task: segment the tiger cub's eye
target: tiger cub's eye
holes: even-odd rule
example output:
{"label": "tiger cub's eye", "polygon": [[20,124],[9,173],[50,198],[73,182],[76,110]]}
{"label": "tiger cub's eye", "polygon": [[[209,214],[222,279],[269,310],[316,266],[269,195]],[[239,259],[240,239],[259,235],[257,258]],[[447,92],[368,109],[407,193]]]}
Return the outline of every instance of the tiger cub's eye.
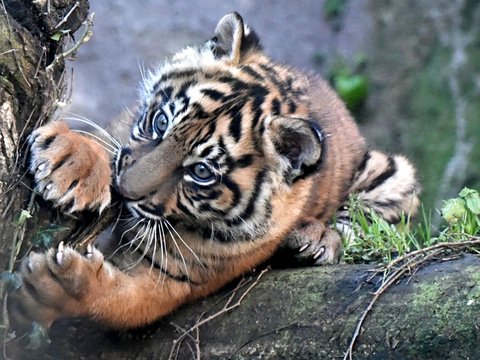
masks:
{"label": "tiger cub's eye", "polygon": [[153,118],[152,125],[152,127],[155,133],[161,137],[166,130],[167,130],[169,123],[168,119],[164,113],[160,110],[158,110],[155,114]]}
{"label": "tiger cub's eye", "polygon": [[191,175],[194,179],[195,180],[199,182],[207,182],[213,180],[214,176],[212,172],[207,166],[202,163],[197,163],[191,167],[190,173]]}

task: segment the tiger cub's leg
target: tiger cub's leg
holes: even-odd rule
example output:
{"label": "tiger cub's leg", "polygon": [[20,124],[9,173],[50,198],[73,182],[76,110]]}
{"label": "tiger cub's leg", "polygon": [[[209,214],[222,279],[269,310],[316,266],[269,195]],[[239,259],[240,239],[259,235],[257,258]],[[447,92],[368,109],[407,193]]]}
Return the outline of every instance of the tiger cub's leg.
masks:
{"label": "tiger cub's leg", "polygon": [[[374,211],[388,222],[394,224],[399,222],[403,214],[410,216],[414,216],[419,205],[418,195],[420,191],[420,187],[416,179],[414,168],[406,158],[398,155],[391,156],[372,150],[366,152],[362,161],[355,172],[348,194],[356,195],[358,202],[365,214]],[[353,224],[348,207],[348,197],[340,207],[332,222],[327,227],[314,219],[302,224],[285,239],[280,250],[283,258],[289,256],[294,259],[294,264],[318,265],[337,262],[339,260],[342,245],[340,234],[348,239],[352,231]],[[334,226],[338,232],[333,229]]]}
{"label": "tiger cub's leg", "polygon": [[46,253],[32,253],[23,260],[20,270],[23,285],[9,295],[8,307],[12,325],[19,331],[27,330],[33,320],[47,328],[57,319],[71,317],[86,316],[117,329],[137,327],[151,322],[173,310],[183,303],[191,292],[191,285],[185,282],[180,282],[165,278],[160,287],[158,283],[158,276],[148,265],[140,265],[128,273],[123,272],[105,261],[101,253],[90,246],[83,255],[66,246],[61,245],[56,249],[51,249]]}
{"label": "tiger cub's leg", "polygon": [[[404,157],[400,155],[388,155],[378,151],[371,150],[367,151],[354,176],[349,194],[354,195],[361,211],[368,216],[373,211],[391,224],[397,224],[403,216],[414,216],[419,206],[419,200],[418,196],[421,190],[420,186],[416,178],[415,170],[411,163]],[[336,213],[335,227],[345,236],[349,236],[352,230],[352,220],[348,208],[348,197]]]}
{"label": "tiger cub's leg", "polygon": [[[312,218],[303,221],[296,229],[291,232],[283,242],[279,253],[281,257],[289,256],[293,256],[294,264],[303,265],[318,265],[329,264],[338,262],[341,254],[342,242],[339,233],[333,229],[327,227],[316,219]],[[287,259],[281,259],[285,263],[292,263]]]}
{"label": "tiger cub's leg", "polygon": [[96,210],[105,208],[110,202],[111,196],[110,192],[111,174],[110,157],[106,150],[90,138],[71,131],[68,125],[62,121],[53,121],[34,131],[30,137],[31,151],[31,158],[30,171],[34,174],[36,185],[36,191],[42,194],[45,199],[53,201],[55,205],[61,207],[70,212],[87,209]]}

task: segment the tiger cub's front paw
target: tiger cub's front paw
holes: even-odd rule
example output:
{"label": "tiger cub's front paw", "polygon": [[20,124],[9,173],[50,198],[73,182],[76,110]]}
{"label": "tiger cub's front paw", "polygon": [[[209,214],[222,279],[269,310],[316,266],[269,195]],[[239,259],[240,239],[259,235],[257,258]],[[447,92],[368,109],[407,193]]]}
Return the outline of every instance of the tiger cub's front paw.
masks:
{"label": "tiger cub's front paw", "polygon": [[97,209],[102,210],[110,203],[111,197],[110,191],[111,175],[112,171],[108,154],[103,148],[91,139],[70,130],[67,124],[61,121],[54,121],[34,131],[30,137],[31,151],[31,161],[30,170],[35,175],[36,189],[47,200],[53,201],[56,206],[60,206],[69,212],[80,211],[86,209]]}
{"label": "tiger cub's front paw", "polygon": [[291,249],[294,257],[298,263],[308,265],[318,265],[338,263],[340,259],[342,247],[342,243],[340,235],[335,230],[325,227],[321,222],[313,221],[304,224],[290,233],[282,246]]}
{"label": "tiger cub's front paw", "polygon": [[22,263],[19,273],[22,282],[22,286],[10,294],[8,300],[8,308],[13,327],[19,329],[26,329],[32,321],[37,321],[47,329],[56,319],[85,315],[89,313],[89,304],[101,288],[100,281],[105,270],[103,255],[97,250],[89,246],[85,254],[80,254],[69,247],[65,247],[62,242],[57,249],[51,249],[46,253],[31,253]]}

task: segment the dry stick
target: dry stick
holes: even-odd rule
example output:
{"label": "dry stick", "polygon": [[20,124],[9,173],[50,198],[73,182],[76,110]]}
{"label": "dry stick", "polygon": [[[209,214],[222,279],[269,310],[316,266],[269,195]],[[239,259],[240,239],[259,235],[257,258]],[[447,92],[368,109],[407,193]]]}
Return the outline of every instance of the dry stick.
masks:
{"label": "dry stick", "polygon": [[299,327],[302,324],[299,324],[295,321],[288,324],[278,327],[274,329],[258,335],[257,336],[253,336],[248,339],[237,348],[227,359],[228,360],[233,359],[231,358],[244,347],[253,341],[269,335],[272,334],[277,333],[295,325]]}
{"label": "dry stick", "polygon": [[373,271],[383,271],[391,268],[406,259],[413,256],[420,254],[424,254],[427,252],[440,248],[446,248],[444,247],[451,248],[466,247],[470,245],[480,245],[480,238],[472,236],[471,238],[475,240],[470,240],[458,242],[447,242],[439,243],[429,247],[410,252],[402,256],[398,257],[385,266]]}
{"label": "dry stick", "polygon": [[[242,288],[247,282],[243,277],[235,287],[232,291],[223,296],[211,306],[203,312],[199,316],[196,321],[196,323],[200,322],[205,315],[217,305],[222,301],[228,297],[227,301],[223,307],[222,311],[231,303],[238,290]],[[180,330],[184,334],[178,338],[174,340],[174,343],[170,354],[168,359],[172,358],[177,359],[180,348],[183,342],[187,336],[193,339],[193,337],[189,334],[188,334],[186,330],[172,322],[170,324]],[[173,352],[176,347],[176,353],[173,358]],[[198,332],[198,326],[197,329]]]}
{"label": "dry stick", "polygon": [[67,22],[68,19],[75,9],[79,6],[79,2],[77,1],[72,7],[68,13],[64,16],[60,22],[55,25],[54,29],[56,29],[60,27],[62,25]]}
{"label": "dry stick", "polygon": [[81,36],[79,41],[75,43],[72,47],[64,52],[57,55],[55,57],[51,64],[46,67],[46,71],[52,71],[54,66],[61,60],[67,57],[76,51],[81,45],[85,43],[91,38],[92,34],[91,30],[93,26],[94,22],[95,13],[91,13],[83,23],[84,27],[85,27],[84,31]]}
{"label": "dry stick", "polygon": [[1,53],[0,52],[0,56],[1,56],[5,55],[9,53],[18,51],[18,49],[12,49],[5,51]]}
{"label": "dry stick", "polygon": [[[228,312],[240,306],[243,300],[247,295],[258,283],[261,278],[266,272],[271,269],[267,268],[262,270],[255,280],[244,292],[236,302],[232,306],[231,304],[236,294],[236,290],[239,286],[237,285],[236,289],[234,290],[224,306],[221,310],[200,321],[198,321],[181,335],[180,337],[174,340],[174,344],[169,355],[168,359],[175,359],[178,357],[179,345],[186,337],[203,325],[213,320],[219,316]],[[173,357],[175,350],[177,351],[177,356]]]}
{"label": "dry stick", "polygon": [[348,348],[344,356],[343,360],[352,360],[353,348],[358,337],[366,317],[370,312],[374,305],[383,293],[394,283],[402,276],[413,267],[416,267],[424,263],[429,259],[435,256],[443,251],[443,249],[434,249],[435,251],[429,254],[425,255],[422,259],[415,262],[402,265],[398,271],[388,277],[387,279],[374,294],[374,296],[365,310],[362,314],[358,322]]}

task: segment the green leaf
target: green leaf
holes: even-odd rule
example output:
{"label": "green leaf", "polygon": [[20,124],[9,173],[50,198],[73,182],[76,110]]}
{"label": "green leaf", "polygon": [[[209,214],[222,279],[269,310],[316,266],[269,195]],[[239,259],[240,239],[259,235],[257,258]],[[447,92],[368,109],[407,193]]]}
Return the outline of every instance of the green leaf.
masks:
{"label": "green leaf", "polygon": [[368,91],[368,83],[366,75],[348,75],[340,74],[334,78],[334,86],[340,96],[346,103],[348,108],[352,109],[356,107],[362,103],[365,99],[367,95]]}
{"label": "green leaf", "polygon": [[48,336],[47,331],[38,323],[33,321],[32,326],[32,330],[28,335],[29,343],[26,347],[26,349],[33,350],[37,350],[39,349],[44,348],[50,344],[51,342],[50,338]]}
{"label": "green leaf", "polygon": [[474,214],[476,215],[480,215],[480,195],[478,191],[467,188],[464,188],[458,195],[464,199],[465,199],[466,204],[468,209]]}
{"label": "green leaf", "polygon": [[60,31],[57,32],[50,36],[50,39],[54,41],[60,41],[61,37],[62,39],[63,33]]}
{"label": "green leaf", "polygon": [[60,226],[56,224],[50,224],[48,227],[41,229],[34,234],[31,241],[33,245],[40,247],[50,248],[52,244],[56,234],[65,231],[69,230],[69,227],[64,226]]}
{"label": "green leaf", "polygon": [[324,11],[327,18],[334,18],[339,16],[343,13],[345,6],[345,0],[326,0],[324,3]]}
{"label": "green leaf", "polygon": [[441,210],[442,217],[450,224],[455,224],[463,218],[467,214],[466,208],[466,204],[464,200],[459,198],[455,198],[447,200]]}
{"label": "green leaf", "polygon": [[23,225],[28,219],[32,218],[32,216],[30,212],[26,210],[22,210],[18,218],[14,223],[15,226],[19,227]]}

